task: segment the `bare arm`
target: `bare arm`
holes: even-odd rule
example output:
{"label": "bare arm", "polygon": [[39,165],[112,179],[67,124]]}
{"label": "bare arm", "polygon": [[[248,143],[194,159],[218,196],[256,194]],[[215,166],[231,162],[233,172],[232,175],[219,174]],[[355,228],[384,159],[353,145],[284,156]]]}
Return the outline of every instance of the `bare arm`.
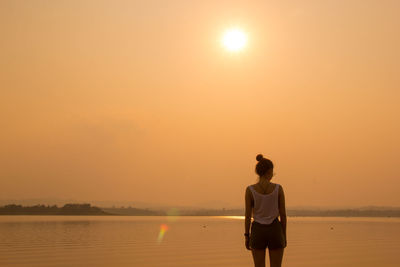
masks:
{"label": "bare arm", "polygon": [[278,200],[279,210],[280,220],[284,234],[286,240],[286,230],[287,220],[285,204],[285,197],[284,192],[282,186],[280,186],[279,189],[279,196]]}
{"label": "bare arm", "polygon": [[245,194],[245,232],[246,234],[249,233],[250,229],[251,217],[252,215],[253,201],[250,189],[247,186]]}

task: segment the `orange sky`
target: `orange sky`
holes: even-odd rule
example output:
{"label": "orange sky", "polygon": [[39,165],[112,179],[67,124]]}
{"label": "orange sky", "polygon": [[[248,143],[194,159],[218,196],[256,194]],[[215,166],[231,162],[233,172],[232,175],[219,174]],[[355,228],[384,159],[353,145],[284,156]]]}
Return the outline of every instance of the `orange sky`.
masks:
{"label": "orange sky", "polygon": [[[0,1],[0,122],[0,199],[53,198],[71,198],[86,200],[138,201],[168,205],[242,206],[245,186],[256,181],[254,170],[256,153],[262,153],[274,161],[277,175],[274,181],[284,186],[288,206],[333,206],[400,205],[400,105],[400,20],[398,15],[400,1],[335,1],[242,1],[154,1]],[[247,32],[249,40],[245,50],[236,54],[226,52],[219,43],[224,30],[232,26],[239,26]]]}

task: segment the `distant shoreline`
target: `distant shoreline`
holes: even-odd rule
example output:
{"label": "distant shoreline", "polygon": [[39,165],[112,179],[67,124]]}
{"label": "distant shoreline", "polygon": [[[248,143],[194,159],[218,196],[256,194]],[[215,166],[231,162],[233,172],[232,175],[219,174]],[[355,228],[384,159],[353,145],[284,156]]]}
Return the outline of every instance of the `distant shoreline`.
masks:
{"label": "distant shoreline", "polygon": [[12,204],[7,205],[0,207],[0,215],[104,215],[112,215],[99,208],[86,203],[82,204],[66,204],[62,207],[57,207],[56,205],[50,206],[43,205],[27,206]]}
{"label": "distant shoreline", "polygon": [[[90,205],[91,204],[67,204],[62,207],[41,205],[29,206],[24,206],[12,204],[0,206],[0,215],[45,215],[58,216],[62,215],[85,216],[91,215],[100,216],[244,216],[244,210],[240,209],[185,209],[157,210],[128,207],[122,207],[102,208]],[[400,208],[383,208],[381,209],[314,209],[287,209],[287,215],[291,217],[400,217]]]}

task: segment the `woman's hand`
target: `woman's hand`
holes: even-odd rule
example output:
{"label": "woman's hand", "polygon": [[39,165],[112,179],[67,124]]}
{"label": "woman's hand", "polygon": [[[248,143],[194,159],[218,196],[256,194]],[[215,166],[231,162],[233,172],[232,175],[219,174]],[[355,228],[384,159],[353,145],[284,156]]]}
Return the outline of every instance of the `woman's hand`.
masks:
{"label": "woman's hand", "polygon": [[250,241],[249,243],[250,240],[248,236],[245,236],[245,246],[247,250],[251,250],[250,245]]}

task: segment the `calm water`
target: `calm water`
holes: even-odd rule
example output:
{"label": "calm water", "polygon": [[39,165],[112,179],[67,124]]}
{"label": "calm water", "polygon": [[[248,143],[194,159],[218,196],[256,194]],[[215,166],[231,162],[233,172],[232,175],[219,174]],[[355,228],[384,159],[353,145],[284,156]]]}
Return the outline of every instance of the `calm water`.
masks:
{"label": "calm water", "polygon": [[[72,216],[0,216],[0,266],[170,266],[191,266],[252,266],[251,254],[244,248],[243,225],[243,218],[230,217],[116,217]],[[288,218],[288,247],[285,251],[284,266],[353,266],[400,266],[400,218]]]}

